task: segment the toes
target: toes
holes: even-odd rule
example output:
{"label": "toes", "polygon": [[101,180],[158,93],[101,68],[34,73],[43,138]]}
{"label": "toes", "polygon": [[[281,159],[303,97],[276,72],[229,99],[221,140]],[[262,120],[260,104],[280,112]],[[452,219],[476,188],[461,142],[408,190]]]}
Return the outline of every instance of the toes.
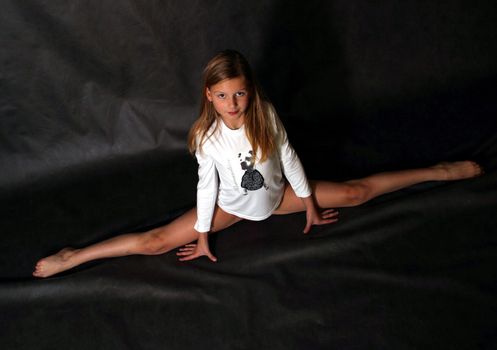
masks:
{"label": "toes", "polygon": [[480,175],[484,174],[484,170],[482,166],[476,162],[474,161],[470,161],[471,165],[472,164],[475,174],[475,176],[480,176]]}
{"label": "toes", "polygon": [[38,262],[35,266],[35,268],[33,272],[33,275],[38,276],[42,273],[43,269],[42,263],[40,262]]}
{"label": "toes", "polygon": [[485,172],[482,166],[477,163],[475,163],[475,164],[477,168],[477,175],[483,175]]}

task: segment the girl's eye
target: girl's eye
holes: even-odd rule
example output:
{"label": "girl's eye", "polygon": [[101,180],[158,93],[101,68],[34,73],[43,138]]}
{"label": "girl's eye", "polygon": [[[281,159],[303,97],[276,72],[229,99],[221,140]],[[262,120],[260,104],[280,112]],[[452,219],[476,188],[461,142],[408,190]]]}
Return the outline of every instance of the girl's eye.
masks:
{"label": "girl's eye", "polygon": [[217,97],[221,99],[224,99],[225,98],[225,94],[218,94]]}
{"label": "girl's eye", "polygon": [[241,92],[237,92],[236,95],[238,97],[242,97],[246,95],[246,93],[242,91]]}

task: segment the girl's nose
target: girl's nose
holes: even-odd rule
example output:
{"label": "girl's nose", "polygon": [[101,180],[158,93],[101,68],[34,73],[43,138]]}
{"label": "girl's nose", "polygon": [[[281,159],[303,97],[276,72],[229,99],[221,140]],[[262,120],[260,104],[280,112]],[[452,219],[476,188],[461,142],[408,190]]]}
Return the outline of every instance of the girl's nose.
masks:
{"label": "girl's nose", "polygon": [[229,105],[231,107],[236,107],[237,105],[237,101],[235,96],[231,97]]}

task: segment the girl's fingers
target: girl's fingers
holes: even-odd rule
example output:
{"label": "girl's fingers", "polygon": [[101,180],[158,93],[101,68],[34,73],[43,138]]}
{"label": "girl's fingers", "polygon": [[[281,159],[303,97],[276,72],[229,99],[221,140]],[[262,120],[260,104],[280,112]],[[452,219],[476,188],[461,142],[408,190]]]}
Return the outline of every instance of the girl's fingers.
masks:
{"label": "girl's fingers", "polygon": [[177,254],[183,254],[181,255],[190,254],[194,253],[194,250],[187,250],[185,251],[178,251]]}
{"label": "girl's fingers", "polygon": [[325,220],[322,220],[320,223],[320,225],[328,224],[333,223],[338,221],[338,219],[329,219]]}
{"label": "girl's fingers", "polygon": [[310,231],[312,224],[308,223],[305,227],[303,231],[304,234],[306,234]]}
{"label": "girl's fingers", "polygon": [[185,257],[179,259],[179,261],[187,261],[192,260],[198,257],[198,255],[194,254],[190,254],[192,255],[189,255]]}
{"label": "girl's fingers", "polygon": [[331,210],[326,210],[321,213],[322,218],[328,219],[329,218],[337,217],[339,214],[339,212],[333,209],[329,209]]}
{"label": "girl's fingers", "polygon": [[340,213],[337,210],[333,209],[327,209],[329,210],[325,210],[321,213],[326,214],[330,214],[337,215]]}
{"label": "girl's fingers", "polygon": [[214,262],[218,261],[217,260],[217,258],[211,254],[209,254],[207,255],[210,260]]}
{"label": "girl's fingers", "polygon": [[178,251],[192,251],[196,248],[194,247],[183,247],[178,249],[180,250]]}
{"label": "girl's fingers", "polygon": [[180,252],[176,254],[179,256],[184,256],[181,258],[179,258],[179,261],[189,261],[197,258],[203,255],[206,255],[211,261],[216,262],[217,262],[217,258],[213,255],[211,253],[205,254],[201,254],[197,253],[193,254],[185,252],[182,253]]}
{"label": "girl's fingers", "polygon": [[183,252],[177,252],[176,255],[179,256],[184,256],[191,255],[194,253],[191,251],[187,251]]}

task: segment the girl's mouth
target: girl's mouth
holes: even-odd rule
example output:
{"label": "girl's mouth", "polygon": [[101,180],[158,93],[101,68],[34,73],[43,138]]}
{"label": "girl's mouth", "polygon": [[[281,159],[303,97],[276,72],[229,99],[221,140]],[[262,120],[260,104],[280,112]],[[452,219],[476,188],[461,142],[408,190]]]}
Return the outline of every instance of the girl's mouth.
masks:
{"label": "girl's mouth", "polygon": [[228,111],[228,114],[233,116],[238,114],[238,111],[234,111],[232,112]]}

